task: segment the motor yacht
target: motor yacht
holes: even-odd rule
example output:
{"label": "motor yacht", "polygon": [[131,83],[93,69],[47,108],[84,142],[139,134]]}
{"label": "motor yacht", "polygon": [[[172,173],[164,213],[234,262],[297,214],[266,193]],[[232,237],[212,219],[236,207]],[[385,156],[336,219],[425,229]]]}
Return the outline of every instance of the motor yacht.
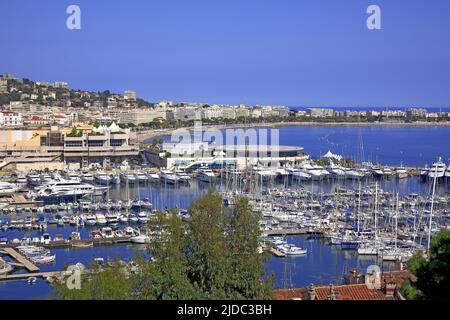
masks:
{"label": "motor yacht", "polygon": [[105,185],[109,185],[111,182],[111,176],[105,172],[103,171],[98,171],[95,177],[97,183],[100,184]]}
{"label": "motor yacht", "polygon": [[207,182],[212,182],[216,180],[216,177],[214,173],[211,169],[207,168],[200,168],[197,172],[196,178],[200,180],[200,181]]}
{"label": "motor yacht", "polygon": [[442,158],[439,158],[438,162],[434,163],[432,166],[429,170],[428,177],[430,179],[432,179],[437,178],[435,179],[443,178],[445,175],[446,169],[446,165],[442,162]]}
{"label": "motor yacht", "polygon": [[169,170],[161,170],[160,173],[160,178],[162,182],[169,184],[173,184],[177,183],[179,179],[173,171]]}

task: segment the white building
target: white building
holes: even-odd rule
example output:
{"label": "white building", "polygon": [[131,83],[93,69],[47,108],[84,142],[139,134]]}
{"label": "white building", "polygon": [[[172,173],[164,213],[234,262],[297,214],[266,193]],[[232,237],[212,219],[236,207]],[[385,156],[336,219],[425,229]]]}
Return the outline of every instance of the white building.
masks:
{"label": "white building", "polygon": [[0,125],[3,126],[22,126],[23,124],[22,117],[21,113],[9,112],[0,112]]}
{"label": "white building", "polygon": [[124,98],[127,100],[135,100],[137,99],[137,95],[135,91],[130,90],[126,90],[124,93]]}
{"label": "white building", "polygon": [[213,105],[213,106],[206,108],[205,107],[202,111],[202,118],[208,119],[221,118],[223,114],[222,109],[221,107],[217,105]]}

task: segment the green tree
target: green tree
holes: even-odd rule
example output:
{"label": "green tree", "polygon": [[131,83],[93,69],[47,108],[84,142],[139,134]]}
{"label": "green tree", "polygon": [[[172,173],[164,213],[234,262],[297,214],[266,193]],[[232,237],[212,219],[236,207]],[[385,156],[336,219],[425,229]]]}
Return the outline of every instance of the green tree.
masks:
{"label": "green tree", "polygon": [[120,270],[124,269],[118,264],[109,267],[104,271],[91,273],[88,279],[83,279],[82,288],[79,292],[71,292],[63,285],[56,285],[57,298],[66,299],[225,299],[268,299],[273,297],[273,277],[265,278],[265,255],[258,253],[260,231],[259,226],[260,216],[253,213],[246,198],[239,198],[233,211],[225,209],[222,197],[211,189],[206,195],[193,202],[189,208],[190,220],[184,223],[177,210],[166,213],[159,213],[148,223],[147,230],[151,238],[148,250],[153,259],[147,260],[138,257],[133,260],[139,266],[137,275],[130,276]]}
{"label": "green tree", "polygon": [[101,268],[97,265],[93,266],[89,274],[83,273],[81,277],[80,289],[69,289],[67,286],[66,281],[56,282],[52,285],[55,291],[55,298],[65,300],[127,300],[134,299],[134,288],[138,282],[136,276],[128,274],[125,271],[122,264],[118,261],[114,261],[106,266],[105,268]]}
{"label": "green tree", "polygon": [[432,239],[427,259],[420,253],[415,254],[408,262],[408,267],[413,274],[418,278],[414,283],[406,282],[402,289],[408,297],[406,298],[416,299],[420,298],[434,300],[449,300],[450,296],[449,290],[450,286],[450,230],[442,230]]}

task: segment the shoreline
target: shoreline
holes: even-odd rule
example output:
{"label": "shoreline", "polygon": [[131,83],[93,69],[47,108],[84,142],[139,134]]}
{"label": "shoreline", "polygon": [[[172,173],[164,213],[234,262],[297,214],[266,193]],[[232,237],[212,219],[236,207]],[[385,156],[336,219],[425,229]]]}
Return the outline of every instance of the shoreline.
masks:
{"label": "shoreline", "polygon": [[[299,121],[297,122],[284,122],[262,123],[251,123],[247,124],[241,123],[224,125],[226,124],[210,125],[210,124],[202,126],[202,130],[214,130],[233,129],[246,128],[269,127],[305,126],[387,126],[391,127],[395,126],[414,127],[445,127],[450,126],[450,122],[445,122],[441,123],[437,122],[432,123],[426,122],[402,123],[386,122],[372,122],[374,123],[364,122],[307,122]],[[179,128],[175,128],[157,129],[140,132],[136,132],[136,139],[138,143],[145,143],[146,140],[169,135],[175,131],[181,129],[190,131],[194,130],[194,127],[181,127]]]}

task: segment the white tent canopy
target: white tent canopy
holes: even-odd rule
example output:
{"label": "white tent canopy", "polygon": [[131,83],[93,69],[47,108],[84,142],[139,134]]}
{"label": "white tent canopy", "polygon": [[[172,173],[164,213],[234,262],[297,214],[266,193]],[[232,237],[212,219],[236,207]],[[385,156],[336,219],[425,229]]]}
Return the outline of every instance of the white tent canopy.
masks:
{"label": "white tent canopy", "polygon": [[322,158],[326,158],[335,159],[339,161],[342,160],[343,156],[334,154],[329,150],[326,154],[322,156]]}

